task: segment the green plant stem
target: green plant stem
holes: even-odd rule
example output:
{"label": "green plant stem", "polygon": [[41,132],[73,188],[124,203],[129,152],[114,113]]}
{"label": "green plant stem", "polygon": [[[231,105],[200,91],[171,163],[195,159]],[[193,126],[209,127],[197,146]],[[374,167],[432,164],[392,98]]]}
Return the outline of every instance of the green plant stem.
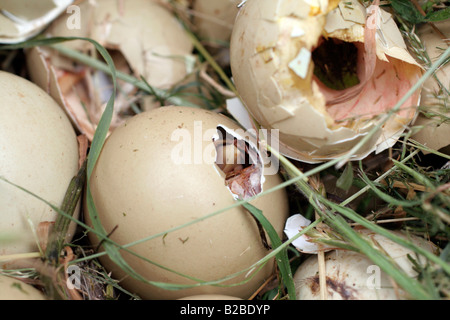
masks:
{"label": "green plant stem", "polygon": [[31,252],[27,253],[23,253],[4,255],[0,255],[0,262],[5,262],[11,260],[36,258],[40,258],[42,257],[42,253],[40,252]]}
{"label": "green plant stem", "polygon": [[[296,292],[294,282],[293,283],[292,271],[289,264],[287,249],[279,252],[276,256],[276,261],[281,274],[282,281],[283,281],[287,289],[289,300],[296,300]],[[282,242],[278,235],[276,231],[271,224],[265,217],[262,211],[255,207],[249,203],[246,203],[242,206],[245,208],[263,225],[270,238],[272,247],[276,249],[282,245]]]}
{"label": "green plant stem", "polygon": [[406,143],[406,144],[414,147],[436,155],[443,158],[450,160],[450,155],[448,154],[443,153],[428,147],[422,144],[417,141],[410,138],[409,141],[411,141]]}
{"label": "green plant stem", "polygon": [[[48,262],[56,266],[58,265],[59,259],[61,252],[71,220],[62,215],[58,215],[49,238],[49,242],[46,251],[45,255],[48,260]],[[86,161],[85,161],[75,177],[71,180],[61,206],[61,210],[71,216],[73,216],[75,210],[79,203],[82,193],[86,178]]]}

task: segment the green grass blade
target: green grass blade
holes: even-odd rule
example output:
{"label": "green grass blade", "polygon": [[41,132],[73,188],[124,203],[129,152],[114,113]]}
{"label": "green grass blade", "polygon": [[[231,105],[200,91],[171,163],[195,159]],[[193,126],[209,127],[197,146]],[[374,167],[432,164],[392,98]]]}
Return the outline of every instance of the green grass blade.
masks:
{"label": "green grass blade", "polygon": [[[289,264],[289,258],[288,260],[287,250],[281,250],[276,256],[276,261],[278,265],[283,281],[287,289],[289,299],[294,300],[296,299],[296,293],[294,284],[293,280],[292,271]],[[261,224],[266,231],[271,241],[272,248],[275,249],[281,246],[282,242],[276,231],[271,224],[263,214],[263,212],[249,203],[244,203],[243,205]]]}
{"label": "green grass blade", "polygon": [[407,173],[411,176],[419,183],[427,187],[431,190],[432,190],[436,189],[432,182],[423,175],[404,164],[394,159],[392,160],[395,166]]}
{"label": "green grass blade", "polygon": [[337,212],[359,224],[366,228],[371,230],[411,250],[426,257],[429,260],[435,263],[444,269],[448,273],[450,274],[450,264],[444,261],[434,254],[426,250],[419,247],[404,239],[393,234],[386,229],[372,222],[371,222],[357,214],[356,212],[349,208],[343,207],[325,199],[322,199],[323,202],[336,212]]}
{"label": "green grass blade", "polygon": [[392,205],[406,207],[414,207],[420,205],[422,202],[422,200],[411,201],[405,200],[400,200],[393,197],[383,192],[377,188],[373,182],[369,179],[365,173],[361,170],[360,172],[362,180],[366,183],[377,196],[384,201]]}

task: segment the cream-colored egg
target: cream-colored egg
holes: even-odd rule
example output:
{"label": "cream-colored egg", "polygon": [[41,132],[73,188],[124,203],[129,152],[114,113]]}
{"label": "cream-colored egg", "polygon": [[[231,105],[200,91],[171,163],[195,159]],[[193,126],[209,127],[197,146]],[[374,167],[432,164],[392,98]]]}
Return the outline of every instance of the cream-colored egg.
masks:
{"label": "cream-colored egg", "polygon": [[230,39],[235,18],[238,11],[238,4],[242,1],[238,0],[195,0],[193,4],[194,24],[197,29],[198,35],[210,45],[214,46],[227,46]]}
{"label": "cream-colored egg", "polygon": [[[443,121],[443,117],[449,117],[450,113],[446,105],[449,99],[448,91],[450,87],[450,63],[448,62],[436,71],[435,76],[428,78],[423,87],[422,94],[421,105],[425,114],[420,113],[413,125],[422,128],[417,132],[411,138],[425,145],[429,148],[450,154],[450,150],[448,146],[450,145],[450,125],[447,121]],[[427,53],[431,63],[434,63],[442,55],[443,49],[448,48],[448,43],[428,24],[424,24],[418,28],[417,33],[425,47]],[[450,20],[444,20],[446,21],[436,22],[435,26],[448,38],[450,34]],[[435,114],[438,116],[432,117],[426,116]],[[425,154],[430,153],[425,150]]]}
{"label": "cream-colored egg", "polygon": [[[244,270],[266,256],[270,251],[264,246],[256,223],[252,216],[241,207],[235,207],[212,217],[206,216],[235,204],[237,196],[225,184],[225,176],[215,161],[215,145],[212,139],[216,137],[218,125],[235,131],[240,127],[229,118],[204,109],[170,106],[139,114],[114,131],[107,140],[93,172],[90,184],[94,201],[102,224],[107,232],[113,231],[111,239],[123,245],[157,234],[164,235],[128,248],[148,259],[181,274],[205,281],[219,280]],[[272,274],[274,266],[272,258],[260,269],[246,270],[237,277],[225,282],[226,286],[197,286],[193,288],[180,290],[165,290],[127,277],[107,258],[101,257],[102,263],[116,279],[123,279],[121,285],[145,299],[176,299],[186,296],[202,294],[219,294],[247,298]],[[260,209],[281,237],[284,223],[289,209],[285,189],[280,189],[255,198],[251,203]],[[152,264],[123,251],[124,260],[136,271],[150,281],[165,282],[173,284],[193,284],[198,283]],[[282,181],[278,174],[264,175],[262,191],[268,190]],[[187,223],[191,225],[176,230],[167,231]],[[91,235],[92,242],[98,243],[95,236]]]}
{"label": "cream-colored egg", "polygon": [[[258,123],[264,128],[279,131],[280,150],[285,156],[306,162],[318,163],[346,155],[355,160],[364,158],[373,151],[380,152],[393,145],[408,123],[413,119],[420,94],[413,94],[402,106],[401,110],[387,120],[382,117],[404,96],[420,77],[422,70],[408,52],[400,32],[390,14],[382,9],[365,8],[359,1],[277,0],[247,0],[237,14],[230,42],[230,57],[233,79],[243,103]],[[359,81],[339,88],[333,86],[340,81],[333,78],[338,74],[345,79],[343,74],[352,68]],[[362,139],[368,139],[365,144],[360,144],[359,150],[349,153]],[[342,71],[335,71],[344,64],[353,65]],[[320,74],[333,74],[326,81]],[[375,20],[366,22],[369,16]],[[381,127],[380,121],[386,121]],[[322,69],[314,67],[322,65]],[[370,138],[366,138],[371,131]]]}
{"label": "cream-colored egg", "polygon": [[[331,300],[389,300],[408,299],[407,295],[394,283],[392,279],[371,260],[363,254],[352,251],[342,250],[333,250],[325,254],[326,294],[326,299]],[[320,300],[320,295],[318,256],[314,255],[307,258],[299,267],[293,276],[298,300]],[[368,237],[396,263],[400,269],[413,278],[417,276],[412,263],[409,259],[408,254],[419,263],[424,263],[424,256],[417,256],[413,251],[402,246],[383,236],[365,229],[360,232]],[[400,231],[393,231],[394,234],[412,242],[416,245],[431,252],[435,249],[434,245],[417,236],[409,235]]]}
{"label": "cream-colored egg", "polygon": [[[77,139],[73,127],[64,112],[52,98],[33,83],[16,75],[0,71],[0,94],[1,98],[0,109],[0,176],[17,185],[33,193],[56,206],[60,206],[70,182],[77,172],[79,157]],[[0,233],[3,237],[0,241],[0,255],[8,255],[18,253],[36,252],[38,249],[34,235],[40,223],[47,221],[54,221],[58,214],[50,207],[42,201],[12,185],[0,180]],[[78,216],[77,210],[74,217]]]}
{"label": "cream-colored egg", "polygon": [[0,300],[47,300],[47,299],[43,292],[32,286],[18,279],[4,275],[0,275]]}

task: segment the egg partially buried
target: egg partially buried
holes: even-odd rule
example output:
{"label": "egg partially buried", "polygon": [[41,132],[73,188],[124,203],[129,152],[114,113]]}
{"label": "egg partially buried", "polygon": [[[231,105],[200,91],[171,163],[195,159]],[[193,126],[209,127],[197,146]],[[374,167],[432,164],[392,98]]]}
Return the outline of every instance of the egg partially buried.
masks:
{"label": "egg partially buried", "polygon": [[0,300],[47,300],[46,296],[41,291],[34,287],[20,280],[4,275],[0,275]]}
{"label": "egg partially buried", "polygon": [[[364,254],[349,250],[333,250],[325,254],[325,258],[326,296],[328,300],[399,300],[408,298],[405,292],[377,265]],[[399,269],[412,278],[416,278],[418,274],[410,257],[423,266],[427,261],[422,255],[418,255],[413,251],[381,235],[366,229],[360,229],[361,235],[372,242],[375,247],[385,253],[396,265]],[[298,268],[294,275],[294,282],[298,300],[320,300],[319,269],[317,256],[313,255],[307,258]],[[423,238],[395,229],[392,234],[411,242],[416,246],[431,252],[436,251],[436,246]]]}
{"label": "egg partially buried", "polygon": [[[64,112],[52,98],[37,86],[29,81],[16,75],[0,71],[0,94],[1,98],[0,109],[0,176],[57,206],[61,205],[65,194],[71,180],[77,173],[79,157],[77,140],[74,129]],[[14,186],[0,180],[0,233],[3,237],[0,241],[0,255],[35,252],[39,249],[33,236],[41,222],[56,220],[57,213],[46,204]],[[79,216],[76,211],[74,217]]]}
{"label": "egg partially buried", "polygon": [[[418,132],[412,135],[412,139],[432,149],[438,150],[443,153],[450,154],[450,138],[450,124],[447,120],[450,116],[450,112],[448,106],[450,82],[450,63],[448,61],[438,68],[434,75],[426,80],[423,87],[421,103],[422,111],[413,124],[419,128]],[[449,43],[442,38],[429,24],[423,24],[417,30],[417,34],[424,46],[431,63],[434,63],[442,54],[443,50],[449,47]],[[448,38],[450,34],[450,20],[433,23]],[[421,151],[425,154],[430,153],[426,150]]]}
{"label": "egg partially buried", "polygon": [[373,151],[379,152],[393,145],[406,126],[415,116],[420,94],[416,92],[400,106],[400,110],[386,121],[383,116],[396,105],[421,76],[422,70],[409,53],[393,18],[389,13],[375,5],[366,8],[359,1],[277,0],[247,0],[238,12],[231,37],[230,50],[231,69],[236,87],[244,104],[255,119],[263,128],[279,130],[280,150],[286,156],[306,162],[315,163],[326,161],[349,153],[362,139],[369,139],[349,156],[355,160],[363,158]]}
{"label": "egg partially buried", "polygon": [[194,24],[198,30],[199,35],[212,46],[220,46],[227,45],[230,39],[234,21],[238,11],[238,6],[241,0],[195,0],[193,4],[194,20]]}
{"label": "egg partially buried", "polygon": [[[107,232],[114,231],[109,238],[123,245],[157,234],[164,235],[129,248],[145,258],[181,274],[205,281],[219,280],[248,268],[271,252],[264,244],[258,227],[251,214],[239,206],[210,217],[208,215],[233,205],[237,198],[246,198],[276,186],[282,180],[277,174],[265,175],[258,159],[258,152],[254,150],[251,144],[240,144],[239,136],[234,136],[240,128],[234,121],[222,115],[202,109],[170,106],[139,114],[114,131],[107,140],[96,164],[90,182],[92,196],[99,215],[100,221]],[[125,279],[120,283],[128,290],[146,299],[177,299],[186,296],[204,294],[217,294],[248,298],[273,272],[274,260],[268,261],[261,270],[248,270],[226,282],[227,285],[246,282],[235,286],[199,286],[188,289],[169,291],[126,277],[108,258],[102,257],[101,261],[116,279]],[[261,196],[250,202],[260,209],[281,236],[289,208],[284,188]],[[175,284],[195,284],[196,282],[144,261],[126,252],[122,252],[125,261],[136,271],[150,281],[165,282]],[[170,230],[187,223],[191,224],[178,230]],[[98,243],[97,237],[91,235],[92,243]]]}

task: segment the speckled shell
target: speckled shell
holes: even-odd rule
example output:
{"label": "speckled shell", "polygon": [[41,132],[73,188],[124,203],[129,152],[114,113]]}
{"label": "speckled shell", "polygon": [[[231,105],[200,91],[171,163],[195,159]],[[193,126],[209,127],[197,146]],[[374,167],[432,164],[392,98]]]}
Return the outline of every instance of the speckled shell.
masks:
{"label": "speckled shell", "polygon": [[[74,129],[64,112],[52,98],[33,83],[16,75],[0,71],[0,94],[2,101],[0,105],[0,176],[48,201],[54,205],[60,206],[72,177],[77,174],[79,157],[77,140]],[[0,180],[0,232],[3,236],[11,235],[11,242],[0,243],[0,255],[35,252],[39,249],[33,236],[40,222],[56,220],[57,213],[46,204],[23,191]],[[78,217],[78,209],[73,216]]]}
{"label": "speckled shell", "polygon": [[[101,223],[107,231],[117,227],[110,238],[123,245],[174,228],[232,205],[235,201],[215,163],[196,159],[195,152],[200,151],[200,156],[214,152],[212,140],[216,127],[220,124],[232,129],[239,129],[238,125],[227,117],[202,109],[172,106],[160,108],[137,115],[113,132],[107,140],[94,170],[90,185]],[[269,251],[263,246],[257,226],[250,214],[238,206],[230,210],[130,248],[142,256],[161,265],[198,279],[211,281],[229,276],[246,268],[264,257]],[[200,286],[191,289],[170,291],[127,278],[120,284],[145,299],[176,299],[186,296],[202,294],[221,294],[247,298],[272,274],[274,264],[272,259],[247,282],[241,285],[228,287]],[[287,196],[282,188],[253,200],[252,204],[259,208],[281,236],[288,209]],[[191,284],[196,283],[183,277],[144,262],[139,258],[123,252],[124,258],[131,267],[148,280],[181,284]],[[173,157],[177,157],[177,146],[188,141],[172,135],[180,129],[191,138],[188,147],[192,152],[191,162],[177,164]],[[102,257],[101,261],[112,273],[114,278],[121,279],[125,275],[109,259]],[[265,176],[263,191],[272,188],[282,181],[278,175]],[[226,282],[230,284],[245,281],[247,276],[246,272]],[[97,243],[96,237],[92,235],[92,242]]]}

